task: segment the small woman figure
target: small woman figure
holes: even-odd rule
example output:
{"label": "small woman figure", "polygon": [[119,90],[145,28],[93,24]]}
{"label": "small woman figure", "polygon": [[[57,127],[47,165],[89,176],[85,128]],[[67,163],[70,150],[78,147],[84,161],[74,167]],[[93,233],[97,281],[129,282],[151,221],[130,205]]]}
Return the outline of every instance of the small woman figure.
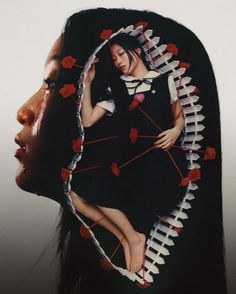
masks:
{"label": "small woman figure", "polygon": [[[146,201],[157,203],[157,208],[161,206],[157,195],[161,193],[167,194],[166,201],[172,196],[172,209],[177,197],[169,194],[177,194],[180,178],[167,154],[168,150],[174,145],[184,126],[184,121],[173,78],[164,78],[157,72],[148,70],[142,58],[143,52],[136,38],[125,34],[121,34],[109,41],[110,52],[114,66],[120,73],[126,95],[115,99],[110,99],[98,102],[94,107],[91,102],[91,84],[95,77],[95,64],[100,61],[96,58],[88,72],[84,82],[84,89],[81,112],[82,122],[85,129],[92,126],[107,114],[117,116],[119,134],[124,133],[115,145],[113,155],[116,161],[128,160],[138,152],[150,146],[150,141],[140,142],[136,145],[130,144],[128,134],[130,128],[138,127],[141,132],[147,132],[157,130],[137,109],[131,111],[132,97],[146,97],[140,104],[144,109],[161,123],[161,127],[158,131],[158,140],[154,139],[153,145],[152,155],[146,155],[128,168],[120,176],[116,173],[112,174],[109,161],[105,172],[101,173],[100,185],[108,186],[108,200],[104,204],[94,201],[91,189],[88,193],[88,200],[82,187],[85,179],[78,180],[78,187],[72,186],[71,198],[76,210],[95,221],[101,218],[100,224],[110,231],[121,241],[124,250],[127,269],[133,273],[140,270],[143,264],[146,236],[135,230],[129,220],[127,213],[123,212],[122,206],[136,193],[134,201],[141,204],[144,197],[151,197]],[[170,190],[167,186],[165,191],[160,191],[160,186],[166,174],[174,184]],[[178,160],[184,170],[185,161],[183,152],[178,150]],[[148,185],[145,190],[140,182]],[[129,184],[136,178],[135,185]],[[159,90],[162,95],[167,97],[159,97]],[[95,192],[100,191],[93,186]],[[118,163],[112,162],[113,166]],[[153,189],[156,185],[157,190]],[[96,175],[99,176],[99,170]],[[157,86],[157,94],[155,89]],[[101,196],[105,193],[105,189]]]}

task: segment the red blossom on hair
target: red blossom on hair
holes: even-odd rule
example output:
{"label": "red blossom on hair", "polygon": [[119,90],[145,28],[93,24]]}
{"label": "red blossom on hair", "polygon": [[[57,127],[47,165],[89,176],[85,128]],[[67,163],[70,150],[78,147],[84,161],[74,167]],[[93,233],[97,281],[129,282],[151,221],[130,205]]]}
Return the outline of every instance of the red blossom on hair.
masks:
{"label": "red blossom on hair", "polygon": [[187,186],[190,180],[190,178],[189,177],[186,177],[182,178],[182,179],[180,183],[180,186]]}
{"label": "red blossom on hair", "polygon": [[146,289],[146,288],[150,287],[151,284],[147,281],[144,279],[144,283],[143,284],[139,283],[137,283],[137,286],[142,289]]}
{"label": "red blossom on hair", "polygon": [[179,65],[180,68],[184,68],[188,69],[190,66],[190,64],[189,63],[181,62]]}
{"label": "red blossom on hair", "polygon": [[144,26],[142,27],[145,28],[149,25],[149,23],[144,21],[139,21],[141,22],[137,22],[134,26],[134,28],[136,28],[140,26]]}
{"label": "red blossom on hair", "polygon": [[131,128],[130,130],[129,137],[132,144],[135,144],[137,140],[138,136],[138,130],[135,128]]}
{"label": "red blossom on hair", "polygon": [[216,157],[216,151],[214,147],[208,146],[207,146],[204,157],[203,159],[206,160],[214,160]]}
{"label": "red blossom on hair", "polygon": [[84,224],[81,224],[80,229],[80,234],[83,238],[87,239],[92,237],[91,233],[88,228],[86,228]]}
{"label": "red blossom on hair", "polygon": [[113,268],[113,267],[110,261],[109,261],[105,258],[104,258],[100,260],[100,264],[102,268],[108,271],[112,270]]}
{"label": "red blossom on hair", "polygon": [[200,180],[201,176],[201,172],[199,168],[195,168],[191,170],[190,169],[188,176],[190,179],[190,181],[195,182],[199,180]]}
{"label": "red blossom on hair", "polygon": [[72,68],[76,62],[76,58],[75,60],[72,56],[65,56],[62,60],[61,62],[62,66],[66,69],[72,69]]}
{"label": "red blossom on hair", "polygon": [[101,32],[99,37],[103,40],[109,39],[111,37],[112,33],[113,33],[111,29],[106,29]]}
{"label": "red blossom on hair", "polygon": [[111,170],[112,172],[115,176],[119,176],[120,174],[120,169],[117,164],[118,163],[113,162],[111,166]]}
{"label": "red blossom on hair", "polygon": [[173,55],[178,55],[179,50],[174,43],[169,43],[167,46],[166,50],[170,53],[173,53]]}
{"label": "red blossom on hair", "polygon": [[74,140],[72,140],[72,147],[73,151],[77,153],[80,152],[82,143],[82,140],[80,136],[79,138],[78,138]]}
{"label": "red blossom on hair", "polygon": [[76,92],[76,87],[72,84],[64,84],[64,85],[59,91],[60,94],[65,98],[69,97],[70,96]]}
{"label": "red blossom on hair", "polygon": [[71,170],[65,169],[66,168],[61,168],[61,177],[63,181],[68,181],[69,177],[71,173]]}

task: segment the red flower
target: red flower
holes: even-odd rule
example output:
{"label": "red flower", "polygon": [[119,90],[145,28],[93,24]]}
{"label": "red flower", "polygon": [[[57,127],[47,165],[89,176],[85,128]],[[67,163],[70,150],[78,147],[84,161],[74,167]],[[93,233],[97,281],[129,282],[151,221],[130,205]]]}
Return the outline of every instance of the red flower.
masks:
{"label": "red flower", "polygon": [[78,138],[74,140],[72,140],[72,148],[75,153],[76,153],[80,152],[82,143],[82,140],[80,136],[79,138]]}
{"label": "red flower", "polygon": [[193,92],[194,93],[200,93],[200,91],[196,86]]}
{"label": "red flower", "polygon": [[150,287],[151,284],[145,280],[144,279],[144,283],[143,284],[139,283],[137,283],[137,286],[142,289],[146,289],[146,288]]}
{"label": "red flower", "polygon": [[180,183],[180,186],[187,186],[190,180],[190,178],[189,177],[186,177],[182,178],[182,179]]}
{"label": "red flower", "polygon": [[170,53],[173,53],[173,55],[178,55],[179,50],[174,43],[169,43],[167,46],[166,50]]}
{"label": "red flower", "polygon": [[59,91],[60,94],[65,98],[69,97],[70,96],[76,92],[76,87],[72,84],[64,84],[64,85]]}
{"label": "red flower", "polygon": [[100,260],[101,267],[106,270],[109,271],[113,269],[113,267],[110,261],[109,261],[105,258],[104,258]]}
{"label": "red flower", "polygon": [[81,224],[80,229],[80,234],[83,238],[87,239],[92,237],[91,233],[88,228],[86,228],[84,224]]}
{"label": "red flower", "polygon": [[189,179],[193,182],[195,182],[199,180],[200,180],[201,176],[201,172],[200,169],[196,168],[195,168],[191,170],[190,170],[188,175]]}
{"label": "red flower", "polygon": [[76,59],[75,59],[71,56],[65,56],[62,60],[61,62],[62,66],[66,69],[72,69],[73,65],[76,63]]}
{"label": "red flower", "polygon": [[113,162],[111,166],[111,170],[112,172],[115,176],[119,176],[120,174],[120,170],[117,164],[118,163]]}
{"label": "red flower", "polygon": [[216,158],[216,151],[214,147],[208,146],[206,149],[205,154],[203,159],[206,160],[212,160]]}
{"label": "red flower", "polygon": [[103,30],[100,34],[100,38],[103,40],[109,39],[112,34],[113,33],[111,29],[105,29],[107,30]]}
{"label": "red flower", "polygon": [[190,64],[189,63],[181,62],[179,65],[179,67],[188,69],[190,66]]}
{"label": "red flower", "polygon": [[142,27],[145,28],[149,25],[149,23],[144,21],[139,21],[141,22],[137,22],[134,26],[136,28],[140,26],[144,26]]}
{"label": "red flower", "polygon": [[180,228],[174,227],[174,230],[179,234],[182,232],[183,228]]}
{"label": "red flower", "polygon": [[130,130],[129,137],[132,144],[135,144],[137,140],[138,136],[138,130],[135,128],[131,128]]}
{"label": "red flower", "polygon": [[63,181],[68,181],[69,177],[71,173],[71,170],[65,169],[66,168],[61,168],[61,177]]}

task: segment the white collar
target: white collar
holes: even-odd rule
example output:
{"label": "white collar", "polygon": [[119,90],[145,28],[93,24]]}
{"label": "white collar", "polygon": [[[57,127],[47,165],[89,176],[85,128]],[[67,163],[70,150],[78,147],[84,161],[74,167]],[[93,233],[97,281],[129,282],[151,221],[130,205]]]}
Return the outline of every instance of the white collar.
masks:
{"label": "white collar", "polygon": [[122,75],[119,77],[123,80],[127,82],[129,82],[135,80],[149,79],[153,79],[158,77],[161,74],[155,71],[151,70],[152,71],[148,71],[148,73],[142,78],[137,78],[130,75],[131,76]]}

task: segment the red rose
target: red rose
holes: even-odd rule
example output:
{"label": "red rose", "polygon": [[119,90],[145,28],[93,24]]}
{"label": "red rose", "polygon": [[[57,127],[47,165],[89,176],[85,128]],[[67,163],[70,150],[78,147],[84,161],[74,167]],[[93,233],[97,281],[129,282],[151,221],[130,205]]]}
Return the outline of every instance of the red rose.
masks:
{"label": "red rose", "polygon": [[84,224],[81,224],[80,229],[80,234],[83,238],[87,239],[92,237],[91,233],[88,228],[86,228]]}
{"label": "red rose", "polygon": [[186,177],[182,178],[182,179],[180,183],[180,186],[187,186],[190,180],[190,178],[189,177]]}
{"label": "red rose", "polygon": [[147,27],[149,23],[144,21],[139,21],[141,22],[137,22],[134,26],[136,28],[140,26],[144,26],[142,27],[145,28]]}
{"label": "red rose", "polygon": [[214,147],[212,147],[208,146],[206,149],[205,154],[203,159],[206,160],[212,160],[216,158],[216,151]]}
{"label": "red rose", "polygon": [[178,55],[179,50],[174,43],[169,43],[167,46],[166,50],[170,53],[173,53],[173,55]]}
{"label": "red rose", "polygon": [[135,128],[131,128],[130,130],[129,137],[132,144],[135,144],[137,140],[138,136],[138,130]]}
{"label": "red rose", "polygon": [[113,269],[113,267],[110,261],[109,261],[105,258],[104,258],[100,260],[101,267],[106,270],[109,271]]}
{"label": "red rose", "polygon": [[65,98],[69,97],[70,96],[76,92],[76,87],[72,84],[64,84],[64,85],[59,91],[60,94]]}
{"label": "red rose", "polygon": [[71,170],[65,169],[66,168],[61,168],[61,177],[63,181],[68,181],[69,177],[71,173]]}
{"label": "red rose", "polygon": [[72,69],[72,68],[76,62],[76,58],[75,60],[72,56],[66,56],[62,59],[61,63],[64,68],[68,69]]}
{"label": "red rose", "polygon": [[115,176],[119,176],[120,174],[120,170],[117,164],[118,163],[113,162],[111,166],[111,170],[112,172]]}
{"label": "red rose", "polygon": [[76,153],[80,152],[82,143],[82,140],[80,136],[79,138],[78,138],[74,140],[72,140],[72,148],[75,153]]}
{"label": "red rose", "polygon": [[109,39],[112,34],[113,33],[111,29],[105,29],[107,30],[103,30],[100,34],[100,38],[103,40]]}
{"label": "red rose", "polygon": [[201,177],[201,173],[200,169],[196,168],[195,168],[191,170],[190,169],[188,176],[192,182],[194,182],[198,181]]}
{"label": "red rose", "polygon": [[184,68],[188,69],[190,66],[190,64],[189,63],[181,62],[179,65],[180,68]]}

